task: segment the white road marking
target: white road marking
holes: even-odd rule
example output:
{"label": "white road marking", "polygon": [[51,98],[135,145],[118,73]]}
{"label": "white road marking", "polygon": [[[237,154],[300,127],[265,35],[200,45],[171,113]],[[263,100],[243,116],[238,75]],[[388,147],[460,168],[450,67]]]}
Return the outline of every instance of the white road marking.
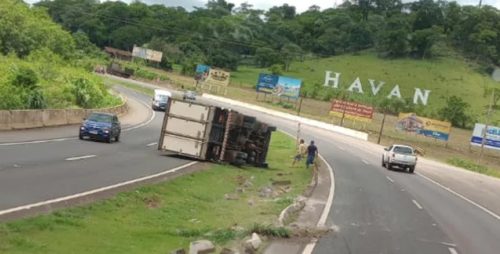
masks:
{"label": "white road marking", "polygon": [[445,186],[426,176],[420,173],[416,172],[416,174],[433,183],[437,185],[447,191],[462,199],[471,204],[484,211],[485,212],[498,220],[500,220],[500,215],[498,215],[486,208],[481,205],[454,191],[450,188]]}
{"label": "white road marking", "polygon": [[343,147],[339,146],[336,147],[342,151],[346,151],[347,150]]}
{"label": "white road marking", "polygon": [[311,254],[313,251],[318,240],[317,239],[313,239],[309,244],[307,244],[302,253],[303,254]]}
{"label": "white road marking", "polygon": [[147,145],[147,147],[149,147],[154,146],[158,144],[157,142],[154,142]]}
{"label": "white road marking", "polygon": [[394,183],[394,180],[392,179],[388,176],[385,177],[392,183]]}
{"label": "white road marking", "polygon": [[331,182],[330,190],[328,198],[323,211],[317,225],[319,227],[324,227],[331,208],[332,206],[334,196],[335,184],[333,169],[320,153],[319,157],[325,162],[326,166],[327,165],[330,176]]}
{"label": "white road marking", "polygon": [[418,209],[422,210],[423,208],[416,200],[412,200],[412,202],[416,205]]}
{"label": "white road marking", "polygon": [[440,242],[440,243],[449,247],[456,247],[456,244],[444,242]]}
{"label": "white road marking", "polygon": [[369,162],[365,161],[367,160],[362,159],[362,161],[364,164],[369,165]]}
{"label": "white road marking", "polygon": [[26,205],[4,210],[0,211],[0,216],[24,210],[27,210],[39,207],[53,204],[66,201],[73,199],[91,195],[97,193],[110,190],[132,184],[143,181],[173,173],[174,173],[180,170],[198,163],[199,162],[192,162],[187,164],[186,164],[173,169],[168,170],[163,172],[148,176],[143,177],[109,186],[96,189],[89,191],[67,196],[45,201],[40,202]]}
{"label": "white road marking", "polygon": [[451,254],[458,254],[458,253],[455,249],[450,247],[450,248],[447,249],[449,250]]}
{"label": "white road marking", "polygon": [[72,157],[64,159],[67,161],[73,161],[85,159],[96,157],[96,155],[84,155],[86,156]]}

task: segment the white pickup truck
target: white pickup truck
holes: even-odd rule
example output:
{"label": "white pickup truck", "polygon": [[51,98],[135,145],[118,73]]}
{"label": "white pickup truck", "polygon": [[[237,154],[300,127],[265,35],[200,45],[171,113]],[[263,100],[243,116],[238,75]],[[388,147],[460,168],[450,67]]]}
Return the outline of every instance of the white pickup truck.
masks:
{"label": "white pickup truck", "polygon": [[415,151],[412,147],[403,145],[393,145],[383,149],[385,150],[382,156],[382,166],[392,170],[392,167],[396,166],[403,169],[408,169],[410,173],[414,172],[416,166],[417,158]]}

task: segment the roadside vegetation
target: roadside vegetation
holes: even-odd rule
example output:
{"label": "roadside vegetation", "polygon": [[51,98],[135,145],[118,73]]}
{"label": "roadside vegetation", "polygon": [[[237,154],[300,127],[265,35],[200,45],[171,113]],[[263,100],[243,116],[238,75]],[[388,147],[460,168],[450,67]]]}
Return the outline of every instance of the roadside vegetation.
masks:
{"label": "roadside vegetation", "polygon": [[[223,165],[211,165],[208,169],[166,182],[141,188],[120,194],[111,199],[84,206],[61,210],[48,215],[0,224],[0,252],[5,254],[18,253],[154,253],[166,253],[181,247],[187,248],[190,242],[201,238],[213,240],[219,246],[231,244],[233,240],[246,236],[253,231],[272,236],[287,237],[290,233],[284,229],[272,226],[276,222],[281,210],[291,204],[295,197],[303,192],[311,179],[311,172],[302,167],[290,168],[295,146],[294,140],[277,131],[272,138],[268,160],[270,169],[248,168],[239,168]],[[272,185],[273,181],[291,180],[291,185],[277,187]],[[273,188],[271,196],[261,190]]]}
{"label": "roadside vegetation", "polygon": [[43,9],[30,8],[21,1],[13,0],[0,1],[0,98],[0,110],[19,109],[97,108],[117,105],[121,102],[119,98],[111,95],[100,78],[91,74],[95,65],[105,61],[104,57],[98,48],[90,42],[84,33],[78,32],[71,34],[52,21]]}

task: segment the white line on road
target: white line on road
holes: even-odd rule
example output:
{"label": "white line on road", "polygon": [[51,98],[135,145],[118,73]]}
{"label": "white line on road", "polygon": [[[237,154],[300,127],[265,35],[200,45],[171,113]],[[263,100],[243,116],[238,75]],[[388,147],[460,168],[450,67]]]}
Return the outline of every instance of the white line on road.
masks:
{"label": "white line on road", "polygon": [[307,244],[302,253],[303,254],[311,254],[313,251],[317,242],[317,239],[313,239],[310,243]]}
{"label": "white line on road", "polygon": [[458,252],[453,248],[450,247],[448,248],[451,254],[458,254]]}
{"label": "white line on road", "polygon": [[321,227],[325,226],[328,215],[332,206],[334,196],[335,184],[335,180],[332,167],[329,164],[321,154],[319,156],[325,163],[327,165],[330,176],[331,182],[330,190],[327,201],[325,205],[325,207],[318,222],[317,227]]}
{"label": "white line on road", "polygon": [[149,147],[154,146],[158,144],[157,142],[154,142],[147,145],[147,147]]}
{"label": "white line on road", "polygon": [[192,162],[187,164],[177,167],[173,169],[162,172],[152,175],[124,182],[109,186],[96,189],[89,191],[67,196],[45,201],[13,208],[5,210],[0,211],[0,216],[24,210],[27,210],[39,207],[53,204],[87,196],[101,192],[110,190],[132,184],[162,176],[173,173],[185,168],[193,165],[198,162]]}
{"label": "white line on road", "polygon": [[412,202],[416,205],[418,209],[422,210],[423,208],[416,200],[412,200]]}
{"label": "white line on road", "polygon": [[492,216],[498,220],[500,220],[500,215],[498,215],[488,209],[477,203],[458,193],[454,191],[450,188],[445,186],[426,176],[422,174],[417,172],[416,174],[433,183],[437,185],[447,191],[462,199],[471,204],[482,210]]}
{"label": "white line on road", "polygon": [[86,156],[72,157],[64,159],[67,161],[73,161],[85,159],[96,157],[96,155],[84,155]]}
{"label": "white line on road", "polygon": [[394,180],[392,179],[388,176],[385,177],[392,183],[394,183]]}
{"label": "white line on road", "polygon": [[346,151],[345,148],[341,147],[342,146],[338,146],[336,147],[342,151]]}
{"label": "white line on road", "polygon": [[368,163],[367,161],[363,159],[362,162],[367,165],[369,165],[369,161]]}

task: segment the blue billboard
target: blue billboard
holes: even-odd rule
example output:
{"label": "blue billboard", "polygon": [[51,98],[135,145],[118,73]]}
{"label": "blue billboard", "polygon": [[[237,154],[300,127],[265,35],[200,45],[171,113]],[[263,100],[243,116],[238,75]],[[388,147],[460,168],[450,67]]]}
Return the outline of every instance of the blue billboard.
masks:
{"label": "blue billboard", "polygon": [[487,148],[491,149],[500,150],[500,127],[492,126],[487,126],[487,129],[485,134],[486,125],[482,124],[476,123],[471,140],[471,144],[477,146],[482,146],[483,142],[483,138],[485,135],[486,139],[484,142],[484,147]]}
{"label": "blue billboard", "polygon": [[256,87],[257,92],[269,93],[274,95],[279,96],[294,98],[298,98],[300,95],[300,90],[302,81],[297,79],[288,77],[280,76],[269,74],[260,74]]}

